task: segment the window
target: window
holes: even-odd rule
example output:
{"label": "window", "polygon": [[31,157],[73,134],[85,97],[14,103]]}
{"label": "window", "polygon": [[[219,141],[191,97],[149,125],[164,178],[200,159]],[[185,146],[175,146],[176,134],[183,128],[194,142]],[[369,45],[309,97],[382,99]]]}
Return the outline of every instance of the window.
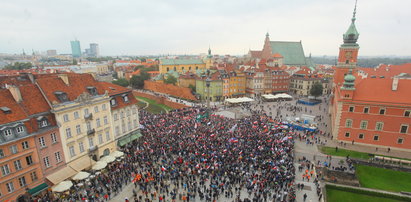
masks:
{"label": "window", "polygon": [[380,115],[384,115],[385,113],[385,109],[381,108],[383,109],[380,109],[379,113]]}
{"label": "window", "polygon": [[13,135],[12,134],[12,130],[10,129],[6,130],[5,129],[4,133],[6,137]]}
{"label": "window", "polygon": [[9,174],[10,174],[10,170],[8,164],[1,166],[2,175],[5,176]]}
{"label": "window", "polygon": [[66,115],[63,115],[63,118],[64,122],[68,122],[69,120],[68,114],[64,114]]}
{"label": "window", "polygon": [[347,128],[351,128],[352,126],[352,120],[350,119],[346,119],[345,127]]}
{"label": "window", "polygon": [[32,172],[31,174],[30,172],[31,179],[32,181],[36,181],[38,178],[36,172]]}
{"label": "window", "polygon": [[98,136],[99,144],[102,144],[103,142],[103,138],[102,134],[99,134]]}
{"label": "window", "polygon": [[124,95],[123,98],[124,102],[128,102],[129,100],[127,95]]}
{"label": "window", "polygon": [[360,139],[364,139],[364,134],[359,134],[358,137]]}
{"label": "window", "polygon": [[137,120],[135,119],[134,118],[133,122],[135,129],[137,126]]}
{"label": "window", "polygon": [[49,168],[50,166],[49,157],[45,157],[44,159],[43,157],[43,161],[46,168]]}
{"label": "window", "polygon": [[368,121],[361,121],[360,126],[361,129],[367,129]]}
{"label": "window", "polygon": [[41,148],[46,147],[46,145],[44,137],[40,137],[39,139],[39,143]]}
{"label": "window", "polygon": [[408,110],[404,112],[404,116],[406,117],[410,117],[411,111],[409,110]]}
{"label": "window", "polygon": [[407,133],[408,131],[408,125],[401,125],[400,133]]}
{"label": "window", "polygon": [[77,110],[75,113],[74,111],[73,117],[74,115],[74,119],[78,119],[79,118],[79,114]]}
{"label": "window", "polygon": [[91,130],[92,128],[91,127],[91,123],[90,122],[86,122],[87,131]]}
{"label": "window", "polygon": [[403,144],[404,139],[402,138],[398,138],[397,143],[399,144]]}
{"label": "window", "polygon": [[71,138],[72,136],[71,132],[71,128],[67,128],[66,131],[66,135],[67,139]]}
{"label": "window", "polygon": [[367,107],[365,107],[363,111],[364,113],[368,113],[369,112],[369,108]]}
{"label": "window", "polygon": [[61,158],[60,152],[55,152],[55,158],[57,163],[58,163],[62,161]]}
{"label": "window", "polygon": [[96,120],[96,127],[100,127],[101,126],[100,121],[100,119],[98,117]]}
{"label": "window", "polygon": [[118,120],[118,114],[116,112],[114,115],[114,119],[115,121]]}
{"label": "window", "polygon": [[17,126],[17,133],[21,133],[24,132],[24,127],[23,126],[19,126],[18,128]]}
{"label": "window", "polygon": [[44,127],[48,126],[48,121],[46,120],[42,120],[40,126],[40,127]]}
{"label": "window", "polygon": [[124,122],[123,120],[122,127],[122,132],[125,133],[126,129],[126,127]]}
{"label": "window", "polygon": [[27,156],[26,158],[26,162],[28,166],[29,165],[33,164],[33,161],[31,156]]}
{"label": "window", "polygon": [[379,139],[379,135],[374,135],[374,136],[373,140],[376,141],[380,140]]}
{"label": "window", "polygon": [[125,116],[124,111],[121,111],[121,118],[124,118]]}
{"label": "window", "polygon": [[16,171],[17,171],[22,169],[22,165],[20,160],[16,160],[15,162],[14,160],[14,164]]}
{"label": "window", "polygon": [[11,193],[14,191],[14,187],[13,182],[10,182],[6,184],[7,190],[10,194]]}
{"label": "window", "polygon": [[132,127],[131,122],[129,119],[128,124],[128,131],[130,131]]}
{"label": "window", "polygon": [[27,141],[23,141],[25,142],[22,142],[22,148],[24,149],[28,149],[29,147],[29,145]]}
{"label": "window", "polygon": [[377,121],[375,130],[378,131],[382,131],[383,129],[383,127],[384,123],[382,122],[378,122]]}
{"label": "window", "polygon": [[95,114],[96,113],[99,112],[98,106],[95,106],[94,109]]}
{"label": "window", "polygon": [[52,143],[57,143],[57,138],[55,133],[52,133],[51,136]]}
{"label": "window", "polygon": [[129,108],[126,112],[127,116],[131,116],[129,115],[131,114]]}
{"label": "window", "polygon": [[93,147],[94,145],[93,138],[91,137],[89,138],[88,139],[89,143],[89,147]]}
{"label": "window", "polygon": [[104,125],[107,125],[108,124],[108,120],[107,116],[104,116]]}
{"label": "window", "polygon": [[115,128],[115,132],[116,136],[119,136],[120,135],[120,131],[119,126],[116,126]]}
{"label": "window", "polygon": [[106,109],[106,104],[104,104],[102,105],[102,109],[104,112],[107,108]]}
{"label": "window", "polygon": [[79,142],[79,147],[80,153],[82,153],[86,150],[84,150],[84,146],[83,142]]}
{"label": "window", "polygon": [[349,108],[349,112],[354,112],[354,106],[350,106]]}
{"label": "window", "polygon": [[13,145],[11,146],[10,147],[10,151],[12,154],[16,154],[18,151],[17,145]]}
{"label": "window", "polygon": [[136,114],[137,113],[137,109],[135,108],[133,108],[132,111],[133,114]]}
{"label": "window", "polygon": [[20,187],[23,187],[27,185],[26,182],[24,175],[23,177],[19,178],[18,179]]}
{"label": "window", "polygon": [[4,152],[1,148],[0,151],[0,158],[4,157],[5,155],[4,156]]}
{"label": "window", "polygon": [[106,141],[108,141],[112,138],[110,138],[110,134],[109,131],[107,131],[105,132],[106,136]]}
{"label": "window", "polygon": [[74,146],[70,146],[69,149],[70,156],[73,157],[77,154],[75,154]]}
{"label": "window", "polygon": [[94,96],[98,94],[97,91],[97,89],[93,86],[90,86],[86,87],[90,95]]}
{"label": "window", "polygon": [[350,137],[350,133],[348,132],[346,132],[345,135],[345,137]]}
{"label": "window", "polygon": [[81,134],[81,126],[80,125],[76,125],[76,131],[77,135]]}
{"label": "window", "polygon": [[110,102],[111,106],[115,106],[116,104],[116,100],[115,99],[111,99]]}
{"label": "window", "polygon": [[89,115],[89,111],[86,107],[86,109],[84,109],[84,114],[85,116]]}

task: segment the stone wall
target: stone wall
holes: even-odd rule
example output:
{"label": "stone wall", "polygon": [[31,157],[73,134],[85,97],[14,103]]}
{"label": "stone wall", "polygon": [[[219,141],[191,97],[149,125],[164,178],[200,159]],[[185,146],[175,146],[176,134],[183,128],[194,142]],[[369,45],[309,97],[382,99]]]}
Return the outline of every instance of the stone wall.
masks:
{"label": "stone wall", "polygon": [[136,96],[144,97],[155,101],[159,104],[163,104],[168,106],[174,109],[179,109],[189,107],[189,106],[182,104],[173,102],[169,100],[165,97],[161,96],[156,96],[149,94],[144,93],[135,91],[133,91],[133,95]]}
{"label": "stone wall", "polygon": [[149,90],[155,92],[171,95],[171,96],[180,98],[188,100],[196,101],[197,99],[192,93],[190,88],[181,87],[172,85],[173,84],[167,84],[151,81],[144,81],[144,89]]}

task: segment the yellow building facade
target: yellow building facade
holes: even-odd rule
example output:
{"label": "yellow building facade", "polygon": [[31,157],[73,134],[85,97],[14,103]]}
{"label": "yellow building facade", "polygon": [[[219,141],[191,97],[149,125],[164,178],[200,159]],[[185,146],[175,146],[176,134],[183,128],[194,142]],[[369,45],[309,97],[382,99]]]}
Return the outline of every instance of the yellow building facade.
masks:
{"label": "yellow building facade", "polygon": [[161,74],[165,74],[172,70],[181,74],[188,72],[195,73],[200,70],[200,71],[204,72],[207,68],[206,64],[203,60],[199,59],[161,59],[160,62],[159,69]]}

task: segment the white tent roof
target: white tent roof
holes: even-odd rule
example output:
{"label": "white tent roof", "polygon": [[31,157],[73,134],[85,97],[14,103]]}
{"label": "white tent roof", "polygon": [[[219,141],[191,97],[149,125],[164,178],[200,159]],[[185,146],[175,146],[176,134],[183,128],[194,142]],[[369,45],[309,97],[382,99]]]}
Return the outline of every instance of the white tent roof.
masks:
{"label": "white tent roof", "polygon": [[251,102],[255,100],[252,99],[247,97],[242,97],[240,98],[230,98],[225,100],[226,102],[234,104],[237,103],[247,102]]}

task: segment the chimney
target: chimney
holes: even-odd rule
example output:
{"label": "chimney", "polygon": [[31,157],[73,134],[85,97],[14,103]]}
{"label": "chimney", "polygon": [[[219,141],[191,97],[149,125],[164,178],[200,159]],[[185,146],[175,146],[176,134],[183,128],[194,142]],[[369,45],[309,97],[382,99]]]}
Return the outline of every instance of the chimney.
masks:
{"label": "chimney", "polygon": [[23,100],[22,97],[21,93],[18,87],[13,85],[8,85],[7,87],[8,89],[11,93],[16,102],[20,103]]}
{"label": "chimney", "polygon": [[399,79],[396,77],[393,78],[392,86],[392,90],[395,91],[399,88],[398,87]]}
{"label": "chimney", "polygon": [[67,74],[58,74],[58,77],[63,80],[63,82],[67,85],[69,85],[69,80]]}

